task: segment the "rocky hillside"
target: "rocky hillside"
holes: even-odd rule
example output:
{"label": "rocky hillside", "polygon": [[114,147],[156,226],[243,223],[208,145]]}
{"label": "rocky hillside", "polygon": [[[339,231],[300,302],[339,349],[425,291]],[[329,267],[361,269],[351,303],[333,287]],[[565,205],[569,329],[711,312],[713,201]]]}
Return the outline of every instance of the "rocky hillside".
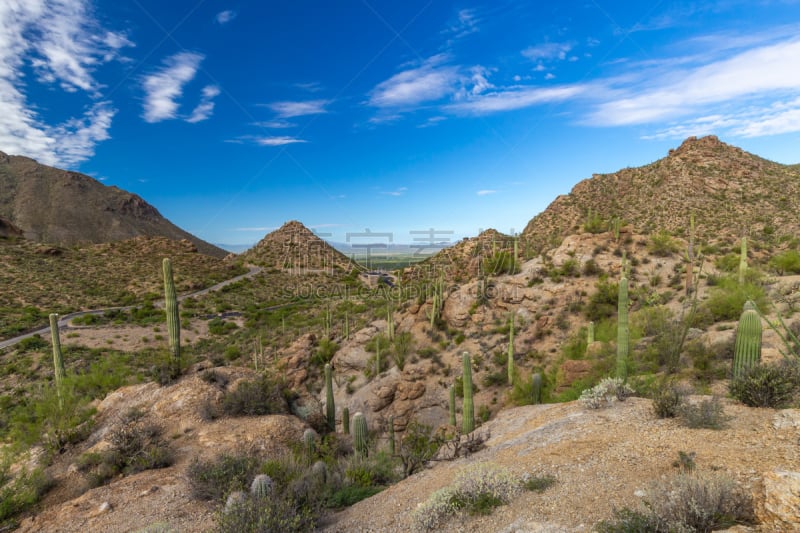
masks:
{"label": "rocky hillside", "polygon": [[298,221],[288,221],[280,228],[268,234],[251,249],[242,254],[243,259],[247,262],[258,265],[282,270],[303,271],[322,271],[334,269],[341,271],[350,270],[355,266],[345,255],[335,249]]}
{"label": "rocky hillside", "polygon": [[783,165],[769,161],[722,142],[715,135],[701,138],[690,137],[664,158],[642,167],[624,169],[612,174],[597,174],[577,184],[568,195],[559,196],[547,209],[529,222],[522,235],[532,250],[539,251],[558,245],[562,239],[584,225],[591,211],[603,225],[615,216],[632,225],[636,232],[646,234],[662,230],[680,234],[687,231],[691,212],[696,215],[698,235],[702,238],[766,234],[793,235],[800,229],[800,220],[796,215],[800,207],[800,170],[797,165]]}
{"label": "rocky hillside", "polygon": [[0,215],[22,230],[26,238],[36,241],[56,244],[99,243],[116,241],[139,236],[161,236],[176,240],[186,239],[194,243],[201,253],[221,258],[227,255],[225,251],[192,235],[176,226],[162,216],[157,209],[138,196],[115,187],[109,187],[86,175],[42,165],[30,158],[19,156],[10,156],[0,152]]}

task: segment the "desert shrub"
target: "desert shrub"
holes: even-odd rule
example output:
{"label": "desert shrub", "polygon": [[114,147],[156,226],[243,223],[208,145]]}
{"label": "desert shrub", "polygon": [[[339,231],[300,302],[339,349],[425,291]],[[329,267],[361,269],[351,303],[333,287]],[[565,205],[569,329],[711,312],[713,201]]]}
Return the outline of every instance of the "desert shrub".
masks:
{"label": "desert shrub", "polygon": [[679,416],[683,424],[688,427],[694,429],[722,429],[725,425],[728,419],[724,412],[723,405],[718,397],[714,396],[712,398],[703,400],[696,404],[686,403],[679,408]]}
{"label": "desert shrub", "polygon": [[495,275],[510,274],[518,271],[518,266],[511,253],[504,250],[497,252],[489,258],[484,259],[483,264],[483,271],[490,275]]}
{"label": "desert shrub", "polygon": [[287,398],[290,394],[284,383],[278,379],[265,375],[253,381],[241,381],[235,389],[226,393],[223,397],[221,403],[221,409],[224,414],[232,416],[277,414],[286,413],[288,409]]}
{"label": "desert shrub", "polygon": [[218,317],[215,317],[208,322],[208,329],[210,334],[215,335],[225,335],[238,328],[238,326],[233,322],[225,321]]}
{"label": "desert shrub", "polygon": [[688,388],[672,382],[666,382],[661,384],[653,393],[653,408],[654,412],[658,418],[674,418],[678,416],[682,407],[686,403],[689,392]]}
{"label": "desert shrub", "polygon": [[499,386],[506,384],[508,380],[507,371],[503,370],[499,370],[494,372],[488,372],[483,375],[481,382],[484,387]]}
{"label": "desert shrub", "polygon": [[795,250],[788,250],[772,257],[769,262],[770,267],[774,269],[779,275],[792,274],[796,274],[800,273],[800,253]]}
{"label": "desert shrub", "polygon": [[25,338],[17,344],[17,350],[21,352],[33,351],[38,350],[49,347],[48,342],[43,339],[40,334],[34,334],[33,336]]}
{"label": "desert shrub", "polygon": [[338,344],[331,340],[326,338],[321,338],[319,343],[311,359],[311,362],[319,366],[323,366],[331,361],[333,357],[340,347]]}
{"label": "desert shrub", "polygon": [[600,275],[603,271],[601,267],[597,263],[595,260],[590,258],[584,263],[582,268],[582,272],[584,276],[591,276]]}
{"label": "desert shrub", "polygon": [[328,508],[338,509],[351,506],[362,500],[370,497],[382,491],[384,487],[372,486],[346,486],[332,493],[327,503]]}
{"label": "desert shrub", "polygon": [[719,257],[715,260],[715,266],[718,270],[731,273],[736,272],[739,267],[740,261],[740,255],[738,254],[730,253],[723,256]]}
{"label": "desert shrub", "polygon": [[441,444],[438,440],[434,438],[432,427],[418,422],[414,419],[409,422],[400,440],[396,451],[403,466],[403,472],[406,477],[415,473],[423,468],[427,462],[435,456]]}
{"label": "desert shrub", "polygon": [[588,319],[596,322],[614,315],[617,311],[618,295],[618,285],[601,279],[596,285],[596,292],[591,295],[587,304],[584,310],[585,314]]}
{"label": "desert shrub", "polygon": [[780,364],[759,364],[746,369],[744,373],[730,382],[729,389],[732,396],[746,405],[753,407],[783,408],[790,405],[800,389],[800,369],[797,363],[787,361]]}
{"label": "desert shrub", "polygon": [[29,509],[37,502],[48,487],[47,479],[43,471],[39,469],[29,470],[23,468],[12,474],[12,465],[18,458],[12,456],[9,449],[0,450],[0,531],[9,531],[16,528],[14,517]]}
{"label": "desert shrub", "polygon": [[536,476],[528,474],[524,474],[522,480],[522,486],[527,490],[533,492],[543,492],[552,486],[556,483],[556,478],[551,475],[542,475]]}
{"label": "desert shrub", "polygon": [[384,486],[398,480],[397,465],[396,460],[386,452],[380,451],[365,458],[354,456],[344,459],[344,468],[345,478],[349,484],[363,487],[378,486]]}
{"label": "desert shrub", "polygon": [[601,533],[654,533],[697,532],[705,533],[731,527],[736,524],[749,524],[754,522],[753,504],[750,496],[728,477],[720,474],[680,474],[668,479],[652,483],[644,501],[644,509],[639,511],[628,508],[614,511],[614,519],[600,522],[595,529]]}
{"label": "desert shrub", "polygon": [[118,474],[131,474],[147,470],[171,466],[174,461],[174,455],[167,442],[162,439],[162,429],[160,425],[144,417],[144,413],[134,408],[122,417],[117,428],[110,432],[108,438],[109,448],[100,453],[82,455],[78,463],[79,469],[85,473],[91,486],[99,486]]}
{"label": "desert shrub", "polygon": [[623,401],[634,392],[629,386],[625,384],[621,378],[604,378],[595,386],[589,389],[583,391],[579,399],[584,406],[588,408],[595,409],[610,405],[615,401]]}
{"label": "desert shrub", "polygon": [[651,254],[660,257],[667,257],[677,252],[678,246],[669,234],[663,230],[658,233],[651,235],[649,244],[648,245],[648,249]]}
{"label": "desert shrub", "polygon": [[[534,397],[533,376],[535,372],[532,371],[529,377],[526,379],[519,377],[514,378],[513,387],[511,393],[511,400],[516,405],[530,405],[536,403],[536,399]],[[549,393],[548,380],[546,374],[542,372],[542,383],[540,392],[541,396],[540,400],[543,404]]]}
{"label": "desert shrub", "polygon": [[271,533],[275,532],[288,533],[310,532],[315,530],[318,517],[314,510],[302,504],[289,495],[279,494],[268,497],[248,497],[222,509],[218,512],[215,518],[216,525],[214,531],[218,533]]}
{"label": "desert shrub", "polygon": [[260,471],[260,461],[256,457],[241,453],[239,454],[223,454],[211,460],[194,459],[189,465],[186,472],[192,497],[201,500],[213,500],[221,502],[233,491],[246,490],[254,477],[259,473],[265,473]]}
{"label": "desert shrub", "polygon": [[506,469],[487,463],[478,463],[459,472],[456,476],[453,484],[433,493],[429,499],[418,507],[413,514],[415,525],[421,530],[431,530],[439,528],[448,518],[460,512],[472,514],[490,514],[493,508],[510,502],[522,489],[521,480]]}
{"label": "desert shrub", "polygon": [[403,332],[396,334],[393,343],[392,357],[394,362],[398,369],[402,371],[409,353],[413,350],[414,344],[414,340],[413,335],[409,332]]}
{"label": "desert shrub", "polygon": [[764,308],[766,301],[763,287],[756,282],[748,281],[740,285],[735,277],[720,278],[718,285],[712,288],[708,300],[703,304],[711,313],[715,321],[730,320],[737,320],[741,315],[744,303],[748,300],[753,300],[758,308]]}

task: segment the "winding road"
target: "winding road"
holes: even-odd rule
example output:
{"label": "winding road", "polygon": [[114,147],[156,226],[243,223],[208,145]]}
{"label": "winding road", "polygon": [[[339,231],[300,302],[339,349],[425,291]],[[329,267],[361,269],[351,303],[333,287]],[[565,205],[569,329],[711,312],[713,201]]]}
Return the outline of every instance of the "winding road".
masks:
{"label": "winding road", "polygon": [[[248,272],[221,282],[204,289],[178,296],[179,302],[187,298],[201,296],[217,290],[246,278],[253,277],[262,271],[262,268],[249,265],[249,270]],[[68,323],[72,320],[79,317],[89,315],[101,315],[108,311],[116,310],[125,311],[140,307],[138,306],[126,306],[122,307],[115,307],[93,310],[75,312],[60,316],[58,324],[60,329],[68,329]],[[35,335],[44,335],[50,332],[50,325],[6,340],[0,341],[0,350],[7,348]],[[158,301],[154,303],[154,307],[161,307],[164,305],[163,301]]]}

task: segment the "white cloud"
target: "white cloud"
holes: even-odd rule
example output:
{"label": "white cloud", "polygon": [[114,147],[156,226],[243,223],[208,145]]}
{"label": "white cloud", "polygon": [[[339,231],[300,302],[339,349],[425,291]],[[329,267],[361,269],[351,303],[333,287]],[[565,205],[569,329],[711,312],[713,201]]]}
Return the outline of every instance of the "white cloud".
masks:
{"label": "white cloud", "polygon": [[187,122],[194,123],[208,119],[213,112],[215,106],[213,99],[220,94],[220,89],[216,86],[211,85],[203,88],[201,100],[186,120]]}
{"label": "white cloud", "polygon": [[505,89],[480,95],[463,102],[459,102],[444,106],[445,110],[459,114],[469,114],[478,115],[515,110],[546,103],[568,100],[584,93],[588,87],[581,85],[565,85],[565,86],[545,88],[539,87],[528,87]]}
{"label": "white cloud", "polygon": [[264,146],[279,146],[298,143],[305,143],[308,141],[290,136],[272,136],[270,137],[261,137],[255,138],[255,143]]}
{"label": "white cloud", "polygon": [[484,196],[491,195],[497,193],[497,190],[492,190],[484,189],[476,192],[477,196]]}
{"label": "white cloud", "polygon": [[573,43],[566,43],[547,42],[541,44],[529,47],[525,49],[521,52],[523,56],[533,61],[542,61],[563,60],[567,59],[567,55],[573,48]]}
{"label": "white cloud", "polygon": [[215,18],[217,22],[222,25],[227,23],[235,19],[238,13],[234,11],[230,10],[226,10],[217,14]]}
{"label": "white cloud", "polygon": [[438,100],[454,92],[458,84],[460,76],[457,67],[442,64],[447,58],[443,55],[437,55],[428,59],[419,67],[402,71],[377,85],[370,93],[369,105],[380,108],[410,107],[426,102]]}
{"label": "white cloud", "polygon": [[[74,165],[92,156],[96,143],[109,138],[108,132],[115,111],[109,102],[100,102],[102,85],[95,79],[95,71],[104,63],[119,58],[119,50],[133,45],[124,35],[103,29],[93,17],[88,0],[29,0],[22,2],[0,2],[0,118],[0,150],[32,157],[46,164],[66,166]],[[58,125],[48,124],[41,114],[27,99],[28,89],[33,80],[23,75],[26,63],[33,68],[36,81],[47,84],[56,84],[64,91],[84,94],[87,98],[80,116],[68,119]]]}
{"label": "white cloud", "polygon": [[408,192],[408,187],[400,187],[392,191],[381,191],[381,194],[385,195],[398,197],[404,195],[407,190]]}
{"label": "white cloud", "polygon": [[275,120],[271,121],[261,121],[251,124],[257,127],[271,129],[284,129],[294,127],[297,125],[291,122],[280,120]]}
{"label": "white cloud", "polygon": [[794,39],[775,44],[765,45],[695,67],[669,68],[662,72],[647,72],[624,87],[614,88],[616,96],[600,103],[590,115],[588,120],[591,124],[607,126],[653,123],[698,114],[708,115],[714,109],[725,111],[725,106],[734,105],[740,109],[727,110],[728,118],[749,123],[769,117],[769,126],[760,127],[755,124],[739,127],[740,132],[777,131],[800,131],[800,123],[792,128],[787,122],[793,115],[791,103],[800,95],[800,40]]}
{"label": "white cloud", "polygon": [[478,24],[479,20],[476,16],[475,9],[461,9],[456,15],[455,21],[448,26],[442,33],[451,37],[451,40],[458,39],[479,31]]}
{"label": "white cloud", "polygon": [[267,104],[265,105],[272,110],[281,118],[289,118],[293,117],[317,114],[323,114],[328,112],[324,107],[331,102],[328,100],[313,100],[309,101],[284,101]]}
{"label": "white cloud", "polygon": [[163,66],[155,73],[145,77],[143,81],[143,87],[146,93],[144,104],[144,116],[145,121],[152,123],[175,118],[179,107],[177,100],[182,97],[184,86],[194,78],[201,62],[205,58],[202,54],[190,52],[181,52],[166,58],[163,62]]}

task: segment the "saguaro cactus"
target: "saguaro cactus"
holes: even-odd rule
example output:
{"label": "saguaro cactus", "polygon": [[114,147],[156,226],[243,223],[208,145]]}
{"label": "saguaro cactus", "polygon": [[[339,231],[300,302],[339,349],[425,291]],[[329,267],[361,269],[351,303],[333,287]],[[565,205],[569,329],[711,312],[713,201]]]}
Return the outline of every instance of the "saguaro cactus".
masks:
{"label": "saguaro cactus", "polygon": [[173,278],[170,258],[163,258],[163,268],[165,295],[165,306],[167,326],[169,337],[169,345],[173,370],[176,373],[180,371],[180,322],[178,304]]}
{"label": "saguaro cactus", "polygon": [[587,328],[587,347],[594,342],[595,342],[595,325],[593,321],[590,321]]}
{"label": "saguaro cactus", "polygon": [[627,371],[629,352],[629,339],[628,308],[629,304],[628,297],[628,281],[624,270],[619,283],[618,300],[617,354],[616,365],[616,376],[624,381],[627,379]]}
{"label": "saguaro cactus", "polygon": [[270,496],[274,487],[274,483],[270,476],[263,474],[258,474],[253,480],[250,491],[253,496],[259,498],[265,498]]}
{"label": "saguaro cactus", "polygon": [[326,393],[326,411],[327,425],[331,431],[335,431],[335,407],[333,390],[332,385],[332,371],[331,366],[329,363],[325,365],[324,370]]}
{"label": "saguaro cactus", "polygon": [[394,420],[394,416],[390,415],[388,422],[388,430],[389,446],[389,450],[391,455],[395,455],[395,441]]}
{"label": "saguaro cactus", "polygon": [[449,423],[452,427],[456,425],[456,419],[455,396],[455,388],[453,384],[449,388]]}
{"label": "saguaro cactus", "polygon": [[695,224],[694,213],[690,213],[690,229],[687,253],[688,266],[686,272],[686,279],[685,288],[687,296],[691,294],[694,289],[693,271],[694,265],[694,248]]}
{"label": "saguaro cactus", "polygon": [[50,314],[49,318],[51,330],[52,345],[54,365],[54,379],[59,401],[60,403],[62,400],[62,393],[63,381],[65,377],[65,367],[60,342],[58,323],[59,315],[57,314]]}
{"label": "saguaro cactus", "polygon": [[509,340],[507,359],[508,384],[513,386],[514,366],[514,330],[515,316],[512,312],[510,319]]}
{"label": "saguaro cactus", "polygon": [[533,374],[532,379],[532,398],[533,404],[540,404],[542,395],[542,374],[538,372]]}
{"label": "saguaro cactus", "polygon": [[463,389],[462,430],[464,434],[468,434],[474,430],[474,416],[473,389],[471,369],[471,358],[469,352],[464,352],[462,357],[463,365],[463,373],[462,377]]}
{"label": "saguaro cactus", "polygon": [[744,284],[745,278],[745,274],[748,268],[747,261],[747,241],[746,236],[743,236],[741,242],[740,259],[738,275],[738,280],[740,285]]}
{"label": "saguaro cactus", "polygon": [[762,329],[761,320],[755,305],[752,301],[747,301],[744,305],[743,312],[740,318],[736,335],[733,366],[733,377],[737,378],[750,367],[760,362],[761,354]]}
{"label": "saguaro cactus", "polygon": [[348,435],[350,434],[350,424],[349,409],[345,406],[342,411],[342,430],[343,434]]}
{"label": "saguaro cactus", "polygon": [[316,452],[316,433],[313,429],[309,428],[304,431],[303,436],[303,444],[305,451],[307,460],[310,465],[314,457]]}
{"label": "saguaro cactus", "polygon": [[368,454],[367,429],[367,423],[364,415],[360,412],[356,412],[353,418],[353,440],[356,453],[361,457],[366,457]]}

